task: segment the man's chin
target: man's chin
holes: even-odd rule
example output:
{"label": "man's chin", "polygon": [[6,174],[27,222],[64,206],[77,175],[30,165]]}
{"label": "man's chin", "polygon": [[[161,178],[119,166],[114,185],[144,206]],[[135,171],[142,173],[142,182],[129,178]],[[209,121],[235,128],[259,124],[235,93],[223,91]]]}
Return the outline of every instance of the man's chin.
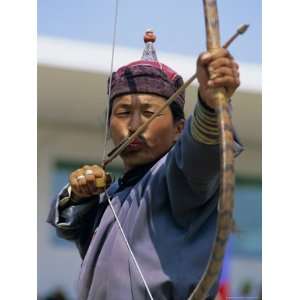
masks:
{"label": "man's chin", "polygon": [[155,158],[147,156],[146,154],[141,151],[126,151],[126,152],[121,154],[121,157],[123,161],[126,168],[127,169],[131,169],[140,166],[150,163],[155,160]]}

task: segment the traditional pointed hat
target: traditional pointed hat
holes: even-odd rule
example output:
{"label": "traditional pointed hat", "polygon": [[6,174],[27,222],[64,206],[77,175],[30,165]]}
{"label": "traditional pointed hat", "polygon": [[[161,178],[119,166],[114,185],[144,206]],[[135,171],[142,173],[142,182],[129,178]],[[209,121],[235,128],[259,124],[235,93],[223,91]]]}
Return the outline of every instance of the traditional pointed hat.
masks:
{"label": "traditional pointed hat", "polygon": [[[147,30],[144,36],[145,48],[141,60],[136,61],[122,67],[112,74],[111,92],[110,99],[110,104],[117,97],[122,95],[136,93],[140,93],[153,94],[168,98],[183,84],[183,80],[181,76],[176,73],[176,72],[166,65],[158,61],[154,45],[156,37],[152,30]],[[184,91],[183,93],[179,95],[175,101],[183,111],[185,99]]]}

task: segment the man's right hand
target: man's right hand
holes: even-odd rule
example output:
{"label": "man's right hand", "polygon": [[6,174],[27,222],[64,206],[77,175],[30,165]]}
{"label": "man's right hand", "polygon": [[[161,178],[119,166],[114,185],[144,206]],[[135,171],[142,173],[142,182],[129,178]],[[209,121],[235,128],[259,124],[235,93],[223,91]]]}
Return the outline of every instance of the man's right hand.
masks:
{"label": "man's right hand", "polygon": [[86,165],[81,168],[76,170],[70,174],[69,178],[69,182],[71,187],[71,200],[78,201],[83,198],[87,198],[104,192],[105,187],[100,187],[102,188],[97,187],[96,182],[100,180],[106,182],[107,177],[105,172],[100,166],[96,165],[91,166]]}

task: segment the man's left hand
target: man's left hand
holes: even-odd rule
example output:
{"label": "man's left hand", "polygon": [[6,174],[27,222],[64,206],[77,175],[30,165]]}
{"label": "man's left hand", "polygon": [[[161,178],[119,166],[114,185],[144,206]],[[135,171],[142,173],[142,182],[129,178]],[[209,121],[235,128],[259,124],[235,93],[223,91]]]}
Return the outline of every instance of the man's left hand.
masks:
{"label": "man's left hand", "polygon": [[203,53],[198,57],[197,64],[197,78],[200,85],[199,90],[200,95],[204,102],[211,108],[215,109],[215,101],[214,96],[213,89],[222,87],[225,89],[226,95],[228,99],[234,94],[235,90],[239,87],[240,83],[239,72],[239,66],[234,60],[229,51],[221,47],[212,54],[208,52]]}

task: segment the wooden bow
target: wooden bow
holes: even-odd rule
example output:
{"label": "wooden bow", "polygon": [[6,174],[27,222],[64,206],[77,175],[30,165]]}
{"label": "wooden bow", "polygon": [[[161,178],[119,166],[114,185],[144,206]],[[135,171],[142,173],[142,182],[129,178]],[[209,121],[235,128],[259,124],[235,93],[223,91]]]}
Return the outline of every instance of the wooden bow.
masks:
{"label": "wooden bow", "polygon": [[[234,182],[233,128],[226,95],[224,88],[218,88],[214,90],[218,120],[220,144],[220,154],[221,158],[220,175],[220,192],[218,206],[218,212],[216,234],[212,250],[205,272],[194,290],[187,300],[204,300],[210,289],[217,279],[221,270],[226,244],[233,227],[233,204]],[[221,47],[220,41],[219,22],[216,0],[203,0],[206,30],[207,49],[211,54]]]}

